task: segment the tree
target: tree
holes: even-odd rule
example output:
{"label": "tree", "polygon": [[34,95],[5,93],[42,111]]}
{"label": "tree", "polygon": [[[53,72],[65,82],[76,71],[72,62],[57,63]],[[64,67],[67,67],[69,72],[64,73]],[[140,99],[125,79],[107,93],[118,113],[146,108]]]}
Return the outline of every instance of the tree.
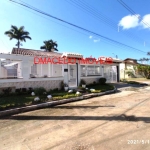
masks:
{"label": "tree", "polygon": [[10,40],[15,39],[17,40],[17,44],[16,45],[19,49],[21,45],[21,42],[20,41],[24,42],[22,41],[26,42],[26,39],[30,39],[31,41],[31,37],[29,36],[29,32],[25,31],[24,30],[24,26],[22,26],[19,28],[15,26],[11,25],[11,29],[10,30],[5,32],[5,36],[6,34],[9,38],[10,36]]}
{"label": "tree", "polygon": [[52,40],[50,40],[42,42],[45,44],[39,48],[46,50],[44,51],[50,52],[54,50],[57,51],[59,50],[57,48],[58,44]]}
{"label": "tree", "polygon": [[150,79],[150,66],[146,65],[138,65],[137,68],[138,73],[142,75],[148,79]]}
{"label": "tree", "polygon": [[143,62],[147,62],[147,64],[150,59],[148,58],[144,58],[144,57],[140,59],[137,61],[141,61],[143,64]]}

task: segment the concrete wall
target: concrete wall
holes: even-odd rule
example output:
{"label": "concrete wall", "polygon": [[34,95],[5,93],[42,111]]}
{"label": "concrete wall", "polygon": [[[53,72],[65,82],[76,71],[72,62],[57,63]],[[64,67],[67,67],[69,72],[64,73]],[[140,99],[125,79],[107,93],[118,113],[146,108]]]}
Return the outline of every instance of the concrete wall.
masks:
{"label": "concrete wall", "polygon": [[90,84],[94,82],[94,81],[98,83],[100,78],[102,78],[100,76],[97,76],[93,77],[81,77],[81,79],[85,80],[86,84]]}
{"label": "concrete wall", "polygon": [[44,80],[42,81],[26,81],[18,82],[20,81],[16,82],[18,81],[14,82],[11,82],[7,81],[7,83],[0,83],[0,88],[10,87],[18,89],[16,88],[26,88],[33,87],[31,88],[43,87],[47,90],[58,88],[60,89],[60,83],[64,80]]}
{"label": "concrete wall", "polygon": [[6,69],[3,67],[1,67],[1,76],[0,77],[2,78],[6,78],[7,76],[7,69]]}

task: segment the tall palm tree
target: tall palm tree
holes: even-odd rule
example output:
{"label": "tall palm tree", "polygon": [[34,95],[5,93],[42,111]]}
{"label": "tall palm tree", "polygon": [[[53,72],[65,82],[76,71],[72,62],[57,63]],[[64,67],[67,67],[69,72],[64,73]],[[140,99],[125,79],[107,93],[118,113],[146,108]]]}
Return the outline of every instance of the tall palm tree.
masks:
{"label": "tall palm tree", "polygon": [[141,61],[143,64],[143,62],[147,62],[147,64],[150,59],[148,58],[144,58],[144,57],[140,59],[137,61]]}
{"label": "tall palm tree", "polygon": [[24,26],[22,26],[19,28],[15,26],[11,25],[11,29],[10,30],[5,32],[5,36],[6,34],[9,38],[10,36],[10,40],[15,39],[17,40],[17,44],[16,45],[19,49],[21,45],[21,42],[20,41],[24,42],[22,41],[26,42],[26,39],[30,39],[31,41],[31,37],[29,36],[29,32],[25,31],[24,30]]}
{"label": "tall palm tree", "polygon": [[150,52],[147,52],[147,55],[150,55]]}
{"label": "tall palm tree", "polygon": [[45,44],[39,48],[43,49],[48,52],[52,52],[53,50],[58,51],[57,46],[59,45],[57,43],[52,40],[50,40],[42,42]]}

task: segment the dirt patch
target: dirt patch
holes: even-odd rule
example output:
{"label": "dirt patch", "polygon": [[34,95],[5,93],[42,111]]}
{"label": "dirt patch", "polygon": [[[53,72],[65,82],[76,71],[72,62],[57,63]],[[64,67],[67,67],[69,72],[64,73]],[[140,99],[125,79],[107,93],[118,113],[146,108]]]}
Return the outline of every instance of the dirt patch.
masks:
{"label": "dirt patch", "polygon": [[[1,150],[13,149],[24,150],[68,150],[78,150],[82,149],[89,150],[110,150],[131,149],[133,150],[150,149],[150,144],[148,144],[150,129],[150,116],[149,118],[150,111],[149,107],[150,105],[150,94],[147,90],[143,90],[137,91],[124,91],[119,93],[97,97],[85,100],[54,107],[47,108],[30,112],[20,114],[5,118],[0,118],[0,144]],[[129,140],[143,140],[146,142],[143,144],[128,144]]]}

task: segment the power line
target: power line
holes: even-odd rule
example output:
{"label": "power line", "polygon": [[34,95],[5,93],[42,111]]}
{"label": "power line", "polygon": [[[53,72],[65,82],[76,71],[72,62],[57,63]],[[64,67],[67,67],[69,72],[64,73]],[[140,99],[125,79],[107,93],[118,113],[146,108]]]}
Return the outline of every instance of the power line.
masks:
{"label": "power line", "polygon": [[150,27],[150,26],[147,22],[143,21],[141,17],[138,15],[137,14],[134,10],[133,10],[126,4],[121,0],[117,0],[120,4],[130,12],[136,17],[139,19],[141,19],[141,22],[147,26],[149,29]]}
{"label": "power line", "polygon": [[[81,0],[65,0],[69,3],[82,10],[91,15],[97,19],[104,22],[105,23],[110,27],[114,29],[116,31],[117,29],[119,33],[119,26],[116,26],[117,23],[116,23],[101,12],[98,10],[97,10],[87,3],[85,1]],[[125,35],[135,41],[139,43],[139,42],[143,44],[144,41],[146,41],[140,38],[141,37],[136,36],[129,32],[120,32],[120,33]]]}
{"label": "power line", "polygon": [[32,6],[27,5],[22,3],[17,2],[13,0],[10,0],[10,1],[18,4],[25,7],[35,11],[39,13],[47,16],[62,22],[69,25],[84,31],[91,34],[98,36],[102,38],[115,44],[119,44],[117,45],[121,46],[134,50],[141,52],[146,53],[146,52],[133,47],[127,45],[122,43],[109,38],[94,32],[86,29],[82,27],[76,25],[61,19],[51,15],[36,8]]}

